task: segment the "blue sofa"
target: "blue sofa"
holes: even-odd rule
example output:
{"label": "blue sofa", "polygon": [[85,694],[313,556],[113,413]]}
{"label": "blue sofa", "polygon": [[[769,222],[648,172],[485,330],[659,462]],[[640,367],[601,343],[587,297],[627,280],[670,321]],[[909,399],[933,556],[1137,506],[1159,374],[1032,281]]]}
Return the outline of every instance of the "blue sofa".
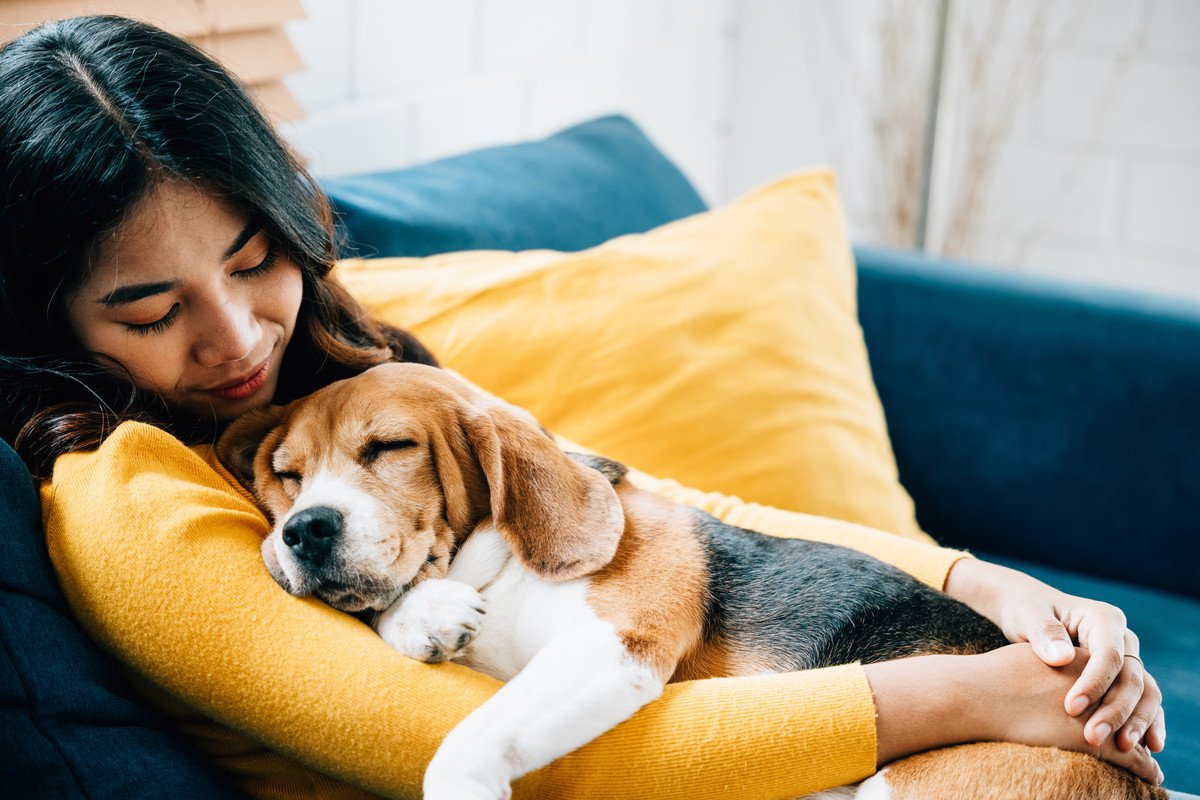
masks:
{"label": "blue sofa", "polygon": [[1066,592],[1109,602],[1123,609],[1140,640],[1143,659],[1163,690],[1169,745],[1159,757],[1169,788],[1200,794],[1200,305],[1003,274],[973,266],[938,261],[914,254],[858,247],[860,319],[903,483],[914,499],[920,524],[943,545],[968,548],[981,557],[1020,569]]}
{"label": "blue sofa", "polygon": [[[1112,602],[1125,609],[1142,642],[1143,657],[1163,685],[1170,735],[1162,763],[1169,787],[1200,793],[1200,536],[1200,310],[1196,306],[1006,276],[972,266],[937,262],[911,253],[858,248],[861,319],[901,473],[924,527],[940,541],[1018,566],[1068,591]],[[31,480],[11,451],[0,442],[0,696],[0,784],[7,798],[204,798],[240,796],[128,690],[112,663],[74,625],[45,555]],[[704,210],[704,203],[682,174],[625,118],[607,116],[538,142],[495,148],[406,170],[326,181],[325,185],[340,215],[342,255],[418,255],[473,248],[576,250]]]}

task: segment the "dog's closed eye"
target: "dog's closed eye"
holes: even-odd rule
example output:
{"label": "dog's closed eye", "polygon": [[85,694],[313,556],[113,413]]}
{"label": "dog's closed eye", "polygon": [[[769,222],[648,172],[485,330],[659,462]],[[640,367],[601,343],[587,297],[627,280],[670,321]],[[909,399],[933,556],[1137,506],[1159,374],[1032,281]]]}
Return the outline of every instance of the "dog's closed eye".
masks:
{"label": "dog's closed eye", "polygon": [[397,440],[373,440],[367,443],[362,449],[359,459],[365,466],[369,466],[384,453],[419,447],[418,443],[411,439],[399,439]]}
{"label": "dog's closed eye", "polygon": [[285,487],[290,484],[294,484],[298,488],[302,481],[302,477],[298,472],[290,471],[274,471],[273,474],[280,482],[285,484]]}

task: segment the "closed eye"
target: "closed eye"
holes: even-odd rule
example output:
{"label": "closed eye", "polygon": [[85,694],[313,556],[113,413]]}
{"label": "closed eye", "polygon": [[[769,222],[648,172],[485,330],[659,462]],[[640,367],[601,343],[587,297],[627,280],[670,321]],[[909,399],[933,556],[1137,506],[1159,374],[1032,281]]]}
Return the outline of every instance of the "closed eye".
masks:
{"label": "closed eye", "polygon": [[418,443],[411,439],[402,439],[398,440],[372,440],[364,446],[360,454],[360,460],[363,464],[368,466],[384,453],[394,451],[419,447]]}
{"label": "closed eye", "polygon": [[298,486],[301,482],[301,476],[299,473],[291,471],[277,471],[273,473],[276,478],[282,482],[289,481],[294,481]]}
{"label": "closed eye", "polygon": [[129,330],[134,333],[141,335],[147,335],[165,330],[174,321],[180,310],[180,303],[175,303],[167,313],[162,317],[154,322],[141,324],[135,323],[122,323]]}
{"label": "closed eye", "polygon": [[279,254],[277,246],[272,241],[268,246],[267,253],[261,262],[255,266],[232,273],[240,278],[251,278],[266,274],[278,263]]}

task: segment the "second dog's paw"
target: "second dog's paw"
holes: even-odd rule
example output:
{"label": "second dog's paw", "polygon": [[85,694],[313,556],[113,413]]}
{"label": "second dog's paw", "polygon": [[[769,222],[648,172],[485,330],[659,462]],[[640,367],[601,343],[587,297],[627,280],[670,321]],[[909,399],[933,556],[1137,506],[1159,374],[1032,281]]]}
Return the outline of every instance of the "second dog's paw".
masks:
{"label": "second dog's paw", "polygon": [[483,599],[477,591],[467,584],[452,580],[434,579],[420,583],[380,616],[375,625],[377,631],[384,641],[399,652],[412,658],[431,663],[452,659],[460,655],[477,634],[485,612]]}

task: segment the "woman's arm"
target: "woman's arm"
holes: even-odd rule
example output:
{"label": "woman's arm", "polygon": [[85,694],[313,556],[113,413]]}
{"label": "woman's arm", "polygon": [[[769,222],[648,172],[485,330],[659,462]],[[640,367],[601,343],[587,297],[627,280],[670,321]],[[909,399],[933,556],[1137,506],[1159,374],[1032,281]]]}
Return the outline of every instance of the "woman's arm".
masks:
{"label": "woman's arm", "polygon": [[[1009,727],[996,728],[993,718],[976,719],[962,711],[978,709],[980,695],[953,698],[963,704],[957,712],[944,705],[940,687],[922,678],[930,667],[921,658],[866,667],[879,709],[880,763],[938,744],[980,740],[967,736],[1019,741],[1020,730],[1035,729],[1067,736],[1058,746],[1076,750],[1091,745],[1107,758],[1153,781],[1158,766],[1144,753],[1133,751],[1141,738],[1153,752],[1162,751],[1165,737],[1159,687],[1136,659],[1122,658],[1125,653],[1137,654],[1137,637],[1125,628],[1124,615],[1113,606],[1063,594],[1019,572],[980,561],[962,553],[849,523],[778,510],[711,492],[707,493],[631,470],[629,477],[637,486],[703,509],[729,523],[772,535],[825,541],[866,552],[959,599],[998,624],[1012,642],[1030,641],[1046,667],[1072,667],[1058,672],[1048,669],[1021,673],[1026,680],[1042,675],[1042,684],[1004,683],[1004,670],[992,676],[969,670],[961,680],[991,688],[998,686],[1013,695],[1003,709],[1031,715],[1023,728],[1014,717]],[[1052,710],[1020,701],[1042,696],[1047,689],[1062,690],[1057,701],[1079,724],[1067,724]],[[1078,658],[1072,639],[1094,650],[1096,658]],[[952,666],[938,662],[937,670],[966,670],[970,664],[987,663],[987,658]],[[923,737],[914,713],[924,714],[933,740]],[[1065,674],[1075,674],[1073,681],[1063,684]],[[897,725],[888,724],[895,710]],[[1065,650],[1051,649],[1056,640]],[[957,735],[954,726],[966,726]]]}
{"label": "woman's arm", "polygon": [[1161,783],[1164,777],[1148,748],[1140,745],[1124,750],[1110,737],[1098,746],[1090,746],[1083,737],[1084,720],[1065,714],[1061,697],[1078,678],[1089,658],[1082,649],[1070,665],[1058,668],[1045,665],[1028,644],[1016,644],[976,656],[927,656],[866,665],[866,670],[878,710],[878,764],[936,747],[976,741],[1006,741],[1087,752],[1123,767],[1154,783]]}
{"label": "woman's arm", "polygon": [[1140,661],[1138,638],[1127,626],[1123,611],[1109,604],[1069,595],[1016,570],[976,560],[956,562],[947,578],[946,591],[997,624],[1011,641],[1027,641],[1046,665],[1064,666],[1075,662],[1075,641],[1090,651],[1091,657],[1063,698],[1065,712],[1085,723],[1083,732],[1087,742],[1098,746],[1113,738],[1122,751],[1129,751],[1142,742],[1154,753],[1165,748],[1165,724],[1161,707],[1162,695],[1156,682]]}
{"label": "woman's arm", "polygon": [[[310,598],[293,598],[276,585],[260,562],[259,545],[268,525],[260,513],[202,458],[156,428],[126,423],[97,452],[63,457],[43,495],[48,544],[69,600],[84,627],[142,679],[203,714],[304,765],[358,787],[387,796],[417,795],[425,766],[448,731],[499,687],[496,681],[455,664],[426,665],[392,652],[367,626]],[[877,758],[914,749],[902,720],[934,732],[918,743],[922,747],[990,737],[993,728],[951,725],[975,699],[981,676],[957,672],[969,658],[927,657],[907,660],[916,670],[907,678],[884,665],[840,667],[806,672],[682,683],[668,686],[663,698],[595,741],[517,783],[519,797],[643,798],[791,796],[858,780],[873,772]],[[277,787],[249,776],[242,785],[260,795]],[[882,713],[876,746],[876,701]],[[949,704],[922,702],[941,695]]]}
{"label": "woman's arm", "polygon": [[[311,598],[293,598],[277,586],[262,565],[258,547],[269,526],[260,513],[200,456],[156,428],[126,423],[95,452],[62,457],[43,496],[47,537],[53,561],[74,612],[86,630],[141,678],[166,694],[277,752],[342,781],[387,796],[416,796],[426,764],[448,731],[499,688],[496,681],[455,664],[428,665],[407,659],[388,648],[366,625]],[[530,797],[617,797],[642,798],[791,796],[863,778],[874,770],[876,753],[874,705],[863,668],[853,665],[809,672],[669,685],[662,699],[592,743],[517,783],[519,794]],[[258,794],[266,790],[249,778],[242,784]]]}

